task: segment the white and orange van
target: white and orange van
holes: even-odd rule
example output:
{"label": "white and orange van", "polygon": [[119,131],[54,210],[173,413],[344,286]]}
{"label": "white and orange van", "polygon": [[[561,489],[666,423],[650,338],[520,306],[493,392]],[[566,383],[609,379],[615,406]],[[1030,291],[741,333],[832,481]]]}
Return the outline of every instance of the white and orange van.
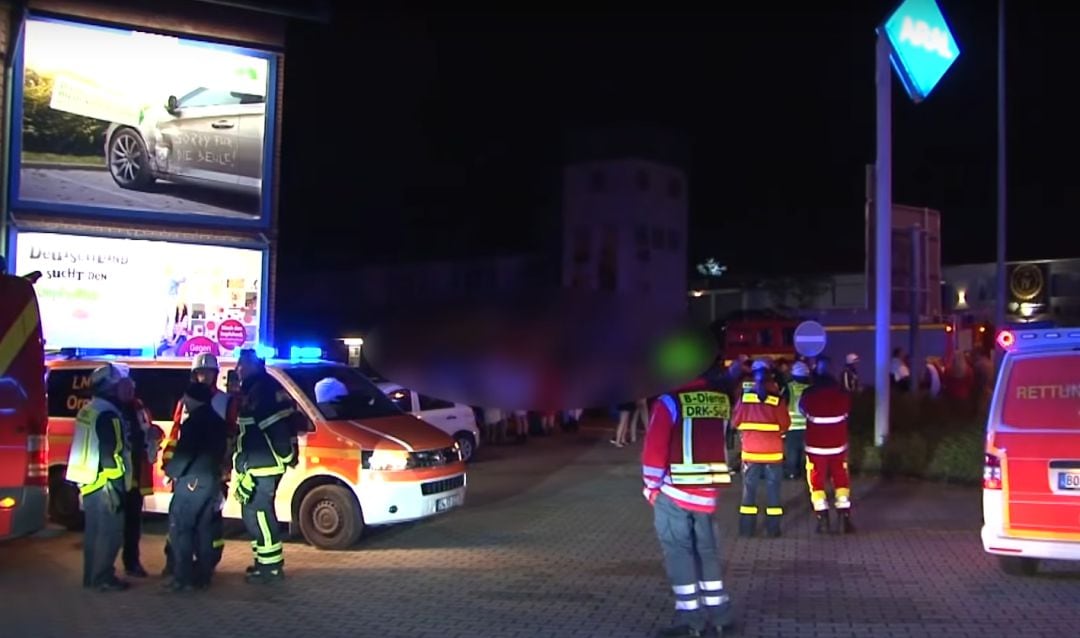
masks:
{"label": "white and orange van", "polygon": [[[366,527],[423,519],[464,504],[467,471],[453,440],[441,430],[403,412],[357,369],[326,361],[268,360],[267,371],[290,394],[307,423],[308,434],[300,436],[299,463],[285,474],[277,494],[277,516],[314,546],[326,549],[343,549],[355,544]],[[86,392],[89,373],[107,360],[128,365],[138,396],[150,411],[155,423],[169,433],[176,403],[190,380],[190,359],[119,358],[61,359],[46,362],[49,416],[50,514],[56,522],[76,528],[81,520],[77,489],[63,480],[76,413],[88,397]],[[316,404],[314,385],[328,376],[342,381],[350,395],[332,405]],[[160,462],[154,470],[154,493],[145,499],[144,512],[167,513],[172,494],[163,484]],[[224,517],[240,519],[239,503],[230,497],[225,504]],[[219,383],[224,391],[227,372],[235,367],[235,360],[222,359]]]}
{"label": "white and orange van", "polygon": [[1028,575],[1037,571],[1039,559],[1080,560],[1080,328],[1002,331],[997,336],[998,345],[1005,351],[988,417],[983,485],[984,524],[981,535],[985,551],[999,556],[1000,564],[1006,573]]}

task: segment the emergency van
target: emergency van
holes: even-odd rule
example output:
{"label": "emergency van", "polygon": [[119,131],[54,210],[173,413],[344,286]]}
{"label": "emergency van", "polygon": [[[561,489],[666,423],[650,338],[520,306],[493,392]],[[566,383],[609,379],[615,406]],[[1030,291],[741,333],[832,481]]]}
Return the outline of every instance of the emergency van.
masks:
{"label": "emergency van", "polygon": [[40,530],[46,523],[47,480],[46,459],[47,455],[43,344],[37,300],[31,282],[24,278],[0,273],[0,399],[0,540],[26,535]]}
{"label": "emergency van", "polygon": [[983,487],[983,524],[981,535],[985,551],[998,556],[1002,569],[1009,574],[1028,575],[1035,573],[1040,559],[1080,559],[1080,328],[1001,331],[996,342],[1005,352],[990,407],[987,427]]}
{"label": "emergency van", "polygon": [[[285,474],[277,493],[276,516],[317,548],[345,549],[357,542],[366,527],[417,520],[448,511],[465,503],[466,471],[455,443],[447,434],[413,416],[404,413],[358,370],[331,361],[267,360],[266,371],[290,394],[305,422],[306,432],[299,435],[299,463]],[[48,386],[51,500],[50,511],[56,521],[75,528],[81,519],[77,490],[63,479],[77,411],[87,400],[88,379],[92,370],[109,360],[127,365],[136,387],[136,394],[151,413],[154,422],[169,434],[176,405],[190,380],[191,359],[98,358],[48,361]],[[172,492],[163,484],[160,459],[154,469],[154,492],[145,499],[144,512],[167,514]],[[330,377],[343,383],[349,393],[329,404],[316,402],[315,384]],[[226,518],[240,519],[240,504],[230,495],[223,510]],[[235,360],[221,359],[219,383],[224,392],[227,372],[235,368]]]}

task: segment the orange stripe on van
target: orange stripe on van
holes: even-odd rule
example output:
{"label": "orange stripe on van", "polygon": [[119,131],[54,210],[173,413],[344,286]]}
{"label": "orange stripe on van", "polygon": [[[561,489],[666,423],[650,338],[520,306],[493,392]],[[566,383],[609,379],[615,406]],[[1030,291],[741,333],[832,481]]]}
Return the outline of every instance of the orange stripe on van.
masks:
{"label": "orange stripe on van", "polygon": [[31,298],[0,340],[0,376],[5,376],[10,366],[29,339],[34,333],[38,323],[38,311],[36,302]]}

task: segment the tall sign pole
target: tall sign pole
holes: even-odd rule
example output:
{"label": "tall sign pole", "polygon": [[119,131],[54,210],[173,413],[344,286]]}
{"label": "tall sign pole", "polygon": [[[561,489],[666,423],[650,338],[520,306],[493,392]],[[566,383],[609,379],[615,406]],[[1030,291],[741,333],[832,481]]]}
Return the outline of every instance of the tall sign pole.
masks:
{"label": "tall sign pole", "polygon": [[889,431],[890,397],[892,259],[892,217],[891,86],[892,78],[890,56],[891,46],[886,38],[879,34],[876,45],[876,157],[874,205],[875,209],[874,238],[876,264],[875,269],[875,367],[874,376],[875,398],[875,446],[883,446]]}
{"label": "tall sign pole", "polygon": [[[891,338],[892,249],[891,82],[891,68],[895,68],[898,76],[910,98],[917,103],[926,98],[951,66],[960,52],[936,0],[904,0],[877,30],[876,55],[876,106],[877,110],[875,200],[875,398],[875,445],[883,446],[889,434]],[[912,361],[913,371],[922,369],[918,361]]]}
{"label": "tall sign pole", "polygon": [[[998,0],[998,58],[997,95],[997,243],[996,265],[995,329],[1000,330],[1004,327],[1006,299],[1006,203],[1006,157],[1005,46],[1005,0]],[[999,366],[1001,359],[1000,354],[997,359]]]}

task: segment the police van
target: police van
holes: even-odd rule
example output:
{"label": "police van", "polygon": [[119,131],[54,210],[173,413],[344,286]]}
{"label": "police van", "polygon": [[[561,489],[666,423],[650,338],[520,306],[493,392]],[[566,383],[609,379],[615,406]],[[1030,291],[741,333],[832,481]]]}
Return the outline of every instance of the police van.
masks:
{"label": "police van", "polygon": [[996,339],[1005,354],[992,399],[987,426],[983,488],[984,523],[981,534],[985,551],[998,556],[1003,571],[1024,576],[1036,573],[1040,559],[1080,560],[1080,328],[1002,331]]}

